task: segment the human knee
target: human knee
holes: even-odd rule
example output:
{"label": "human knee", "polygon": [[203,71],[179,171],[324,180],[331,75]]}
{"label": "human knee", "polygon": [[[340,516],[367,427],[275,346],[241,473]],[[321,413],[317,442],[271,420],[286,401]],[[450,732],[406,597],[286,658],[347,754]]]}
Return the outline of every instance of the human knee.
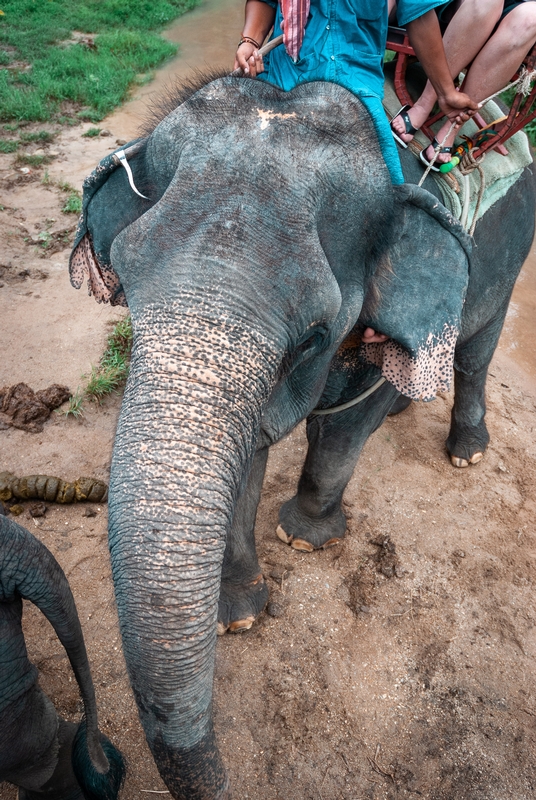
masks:
{"label": "human knee", "polygon": [[505,18],[501,24],[501,28],[510,32],[510,37],[512,44],[518,46],[523,42],[530,42],[536,40],[536,2],[526,2],[512,10]]}
{"label": "human knee", "polygon": [[464,12],[469,12],[475,24],[480,20],[488,22],[493,21],[494,25],[498,21],[503,10],[504,4],[503,0],[465,0],[459,8],[463,7]]}

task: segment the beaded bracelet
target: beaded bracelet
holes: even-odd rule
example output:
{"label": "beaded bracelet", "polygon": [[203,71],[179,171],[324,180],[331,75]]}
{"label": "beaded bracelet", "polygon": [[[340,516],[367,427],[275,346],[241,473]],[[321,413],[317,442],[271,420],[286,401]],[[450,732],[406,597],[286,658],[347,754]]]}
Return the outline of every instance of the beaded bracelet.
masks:
{"label": "beaded bracelet", "polygon": [[246,36],[242,36],[238,44],[238,47],[245,43],[249,43],[252,44],[258,49],[260,48],[260,44],[253,39],[253,38]]}

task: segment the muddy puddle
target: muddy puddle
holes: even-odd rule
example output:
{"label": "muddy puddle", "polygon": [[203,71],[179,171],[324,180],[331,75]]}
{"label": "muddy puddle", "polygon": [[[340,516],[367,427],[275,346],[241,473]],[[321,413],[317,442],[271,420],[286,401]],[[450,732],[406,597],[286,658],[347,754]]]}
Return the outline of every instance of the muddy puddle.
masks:
{"label": "muddy puddle", "polygon": [[139,90],[133,99],[105,120],[105,124],[112,129],[121,130],[124,137],[129,139],[136,137],[141,118],[145,117],[147,106],[153,102],[166,87],[191,75],[192,71],[219,68],[232,70],[235,49],[241,34],[244,16],[244,3],[240,0],[204,0],[192,11],[187,13],[165,32],[164,37],[179,46],[179,55],[156,73],[155,79],[149,84]]}

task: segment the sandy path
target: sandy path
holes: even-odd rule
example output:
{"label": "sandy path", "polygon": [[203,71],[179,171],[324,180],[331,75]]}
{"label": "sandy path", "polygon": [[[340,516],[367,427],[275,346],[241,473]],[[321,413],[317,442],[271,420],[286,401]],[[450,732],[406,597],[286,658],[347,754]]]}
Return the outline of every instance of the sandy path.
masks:
{"label": "sandy path", "polygon": [[[480,466],[464,471],[452,470],[443,452],[451,401],[448,394],[388,421],[370,440],[345,498],[350,530],[344,545],[328,552],[303,555],[283,546],[274,537],[278,506],[292,494],[304,452],[302,428],[273,449],[258,519],[259,552],[274,602],[251,633],[219,640],[215,694],[217,729],[237,798],[314,800],[422,798],[426,800],[527,800],[535,796],[534,769],[536,739],[534,529],[536,358],[533,343],[536,284],[530,264],[518,289],[489,383],[489,425],[493,442]],[[40,183],[42,171],[25,179],[14,169],[11,156],[0,156],[1,334],[0,386],[25,381],[37,390],[57,381],[74,389],[101,354],[109,327],[122,313],[101,305],[69,286],[66,269],[68,246],[50,255],[31,239],[46,228],[55,233],[74,227],[74,218],[61,214],[62,193]],[[140,731],[121,656],[106,545],[106,506],[93,506],[96,516],[87,518],[83,505],[70,507],[51,506],[44,519],[33,522],[26,512],[18,519],[43,539],[65,567],[77,599],[96,680],[103,729],[125,750],[131,768],[123,797],[134,800],[151,797],[145,790],[164,790]],[[169,35],[182,44],[182,55],[132,102],[101,124],[113,135],[99,140],[80,138],[87,125],[65,130],[52,147],[60,154],[48,169],[52,178],[78,184],[117,140],[133,138],[142,109],[162,84],[206,59],[224,63],[240,29],[242,10],[236,0],[211,1],[185,17]],[[44,471],[71,479],[83,474],[107,479],[119,399],[113,398],[78,421],[55,416],[38,435],[15,430],[0,431],[0,467],[22,475]],[[44,619],[28,608],[26,624],[30,654],[42,671],[42,684],[64,714],[76,718],[81,707],[61,649]],[[399,564],[393,576],[384,540],[394,543]],[[2,784],[0,800],[14,800],[15,789]]]}

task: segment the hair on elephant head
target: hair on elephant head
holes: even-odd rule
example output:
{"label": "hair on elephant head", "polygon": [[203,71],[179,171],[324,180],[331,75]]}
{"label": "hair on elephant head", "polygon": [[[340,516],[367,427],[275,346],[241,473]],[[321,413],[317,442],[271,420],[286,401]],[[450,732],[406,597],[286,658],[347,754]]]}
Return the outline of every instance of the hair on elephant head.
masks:
{"label": "hair on elephant head", "polygon": [[[47,797],[57,800],[117,800],[125,771],[122,755],[99,730],[94,689],[80,624],[71,591],[63,571],[51,553],[28,531],[16,523],[0,515],[0,658],[2,666],[2,684],[0,696],[0,778],[18,786],[20,800],[36,800]],[[66,650],[84,702],[84,718],[79,725],[67,722],[58,716],[52,704],[37,684],[37,670],[28,660],[21,623],[23,598],[32,601],[48,619]]]}

